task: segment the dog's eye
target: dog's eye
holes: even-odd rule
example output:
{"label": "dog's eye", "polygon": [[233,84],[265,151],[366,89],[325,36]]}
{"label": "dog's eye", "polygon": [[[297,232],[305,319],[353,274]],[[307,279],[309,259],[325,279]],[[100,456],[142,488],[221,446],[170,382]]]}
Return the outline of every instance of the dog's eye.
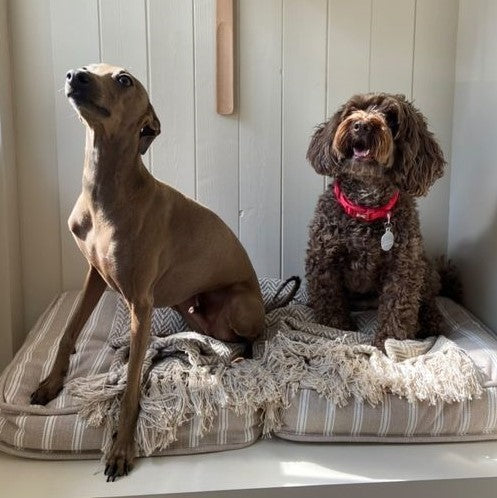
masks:
{"label": "dog's eye", "polygon": [[117,80],[121,86],[125,87],[129,87],[133,85],[132,79],[128,76],[124,74],[122,74],[117,77]]}

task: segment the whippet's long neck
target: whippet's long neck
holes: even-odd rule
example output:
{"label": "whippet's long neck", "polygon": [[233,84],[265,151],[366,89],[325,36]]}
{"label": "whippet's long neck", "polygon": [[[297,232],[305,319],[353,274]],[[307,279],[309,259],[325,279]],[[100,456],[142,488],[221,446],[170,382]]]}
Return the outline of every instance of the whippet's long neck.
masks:
{"label": "whippet's long neck", "polygon": [[144,185],[151,176],[145,167],[137,150],[137,144],[130,139],[126,140],[121,137],[107,137],[87,127],[86,136],[85,155],[83,175],[83,192],[87,194],[95,206],[103,209],[128,201],[131,194]]}

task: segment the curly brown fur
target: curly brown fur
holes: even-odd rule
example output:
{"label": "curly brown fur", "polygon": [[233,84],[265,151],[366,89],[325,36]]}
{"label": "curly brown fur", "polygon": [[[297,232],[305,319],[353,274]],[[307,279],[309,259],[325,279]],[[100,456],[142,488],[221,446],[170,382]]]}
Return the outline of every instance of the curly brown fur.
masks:
{"label": "curly brown fur", "polygon": [[440,280],[437,272],[425,256],[415,201],[415,197],[425,195],[435,180],[442,176],[445,163],[441,149],[428,129],[423,115],[402,95],[379,94],[355,95],[328,121],[319,126],[310,142],[307,157],[318,174],[333,176],[347,197],[356,204],[373,207],[385,205],[396,190],[400,192],[398,201],[392,212],[391,222],[396,242],[390,251],[382,251],[379,241],[385,230],[383,219],[369,222],[347,215],[336,200],[331,185],[320,198],[311,224],[306,263],[306,274],[311,303],[322,323],[344,329],[354,328],[349,314],[351,299],[357,296],[377,295],[379,326],[373,343],[382,349],[386,338],[405,339],[443,333],[443,322],[433,300],[440,290]]}
{"label": "curly brown fur", "polygon": [[441,285],[440,295],[451,299],[458,303],[463,304],[464,298],[463,287],[461,277],[457,268],[450,259],[448,259],[444,256],[440,256],[435,262],[436,269],[440,277]]}

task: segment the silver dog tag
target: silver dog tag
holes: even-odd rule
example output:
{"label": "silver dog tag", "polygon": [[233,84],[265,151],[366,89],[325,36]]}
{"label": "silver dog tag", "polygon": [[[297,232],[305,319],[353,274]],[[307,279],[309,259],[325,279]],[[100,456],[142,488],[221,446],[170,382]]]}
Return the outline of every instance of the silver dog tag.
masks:
{"label": "silver dog tag", "polygon": [[383,251],[388,251],[393,247],[394,241],[394,236],[392,232],[390,227],[387,227],[385,232],[381,238],[381,247]]}
{"label": "silver dog tag", "polygon": [[385,224],[385,232],[381,238],[381,247],[383,251],[388,251],[393,247],[394,243],[394,236],[391,230],[392,226],[390,222],[390,212],[387,216],[387,221]]}

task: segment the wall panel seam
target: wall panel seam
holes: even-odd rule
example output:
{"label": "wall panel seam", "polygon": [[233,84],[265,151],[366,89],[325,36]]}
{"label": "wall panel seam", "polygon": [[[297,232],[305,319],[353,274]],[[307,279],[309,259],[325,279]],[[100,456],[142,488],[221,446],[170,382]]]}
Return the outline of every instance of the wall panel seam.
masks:
{"label": "wall panel seam", "polygon": [[193,76],[193,121],[194,119],[193,128],[193,144],[194,166],[194,196],[195,200],[198,200],[198,182],[197,159],[197,128],[198,124],[197,107],[197,98],[196,77],[197,73],[196,58],[196,51],[197,47],[196,38],[196,25],[195,21],[196,17],[195,0],[191,0],[192,6],[192,54]]}
{"label": "wall panel seam", "polygon": [[414,83],[415,61],[415,55],[416,37],[417,15],[417,0],[414,0],[413,26],[413,32],[412,51],[412,55],[411,78],[411,88],[410,90],[411,94],[410,96],[411,100],[414,100]]}
{"label": "wall panel seam", "polygon": [[374,0],[370,0],[370,13],[369,36],[369,43],[368,66],[368,92],[372,91],[371,90],[371,71],[372,49],[372,41],[373,27],[374,5]]}
{"label": "wall panel seam", "polygon": [[[327,0],[326,7],[326,36],[325,59],[325,67],[324,69],[325,73],[324,96],[324,116],[323,121],[327,119],[328,115],[328,96],[328,88],[329,66],[330,40],[330,24],[331,20],[330,15],[330,1],[332,0]],[[328,178],[325,174],[323,177],[323,194],[326,190]]]}
{"label": "wall panel seam", "polygon": [[283,210],[284,188],[284,125],[283,127],[284,119],[284,61],[284,3],[283,5],[284,0],[281,0],[280,5],[281,32],[280,53],[280,278],[283,278],[284,250],[284,215]]}
{"label": "wall panel seam", "polygon": [[[153,100],[152,89],[151,64],[150,39],[150,27],[149,4],[149,0],[143,0],[144,6],[145,28],[145,46],[147,87],[149,95],[150,100]],[[153,174],[153,156],[154,150],[152,146],[149,150],[149,152],[147,160],[149,168],[148,167],[149,171]]]}
{"label": "wall panel seam", "polygon": [[[55,97],[53,103],[53,109],[55,121],[54,124],[54,138],[53,138],[55,147],[56,175],[55,174],[56,189],[58,212],[58,226],[57,228],[59,248],[59,269],[58,276],[59,283],[58,287],[60,291],[64,290],[64,260],[63,251],[62,220],[61,220],[63,209],[62,210],[60,171],[59,156],[58,152],[59,148],[58,146],[56,104]],[[51,24],[50,29],[50,36],[52,71],[53,73],[54,57],[53,30]],[[54,4],[54,0],[50,1],[50,8],[53,9],[57,7]],[[49,19],[52,25],[53,20],[53,15],[51,11]],[[52,88],[55,84],[55,75],[52,82]],[[25,244],[24,243],[21,239],[21,244]],[[59,90],[63,91],[64,87]]]}
{"label": "wall panel seam", "polygon": [[101,8],[101,0],[97,0],[97,17],[98,29],[98,33],[99,41],[98,39],[99,45],[99,62],[102,62],[102,41],[103,37],[102,32]]}
{"label": "wall panel seam", "polygon": [[234,6],[235,12],[234,18],[235,22],[234,29],[234,38],[235,48],[234,52],[235,56],[234,81],[234,94],[235,92],[234,112],[238,114],[237,125],[237,134],[238,148],[237,153],[238,187],[237,191],[238,197],[238,211],[237,215],[238,237],[241,241],[242,237],[241,228],[242,230],[241,217],[242,213],[241,198],[242,183],[241,180],[241,146],[240,135],[241,123],[240,116],[241,100],[240,55],[240,27],[241,23],[240,18],[240,8],[235,2]]}

